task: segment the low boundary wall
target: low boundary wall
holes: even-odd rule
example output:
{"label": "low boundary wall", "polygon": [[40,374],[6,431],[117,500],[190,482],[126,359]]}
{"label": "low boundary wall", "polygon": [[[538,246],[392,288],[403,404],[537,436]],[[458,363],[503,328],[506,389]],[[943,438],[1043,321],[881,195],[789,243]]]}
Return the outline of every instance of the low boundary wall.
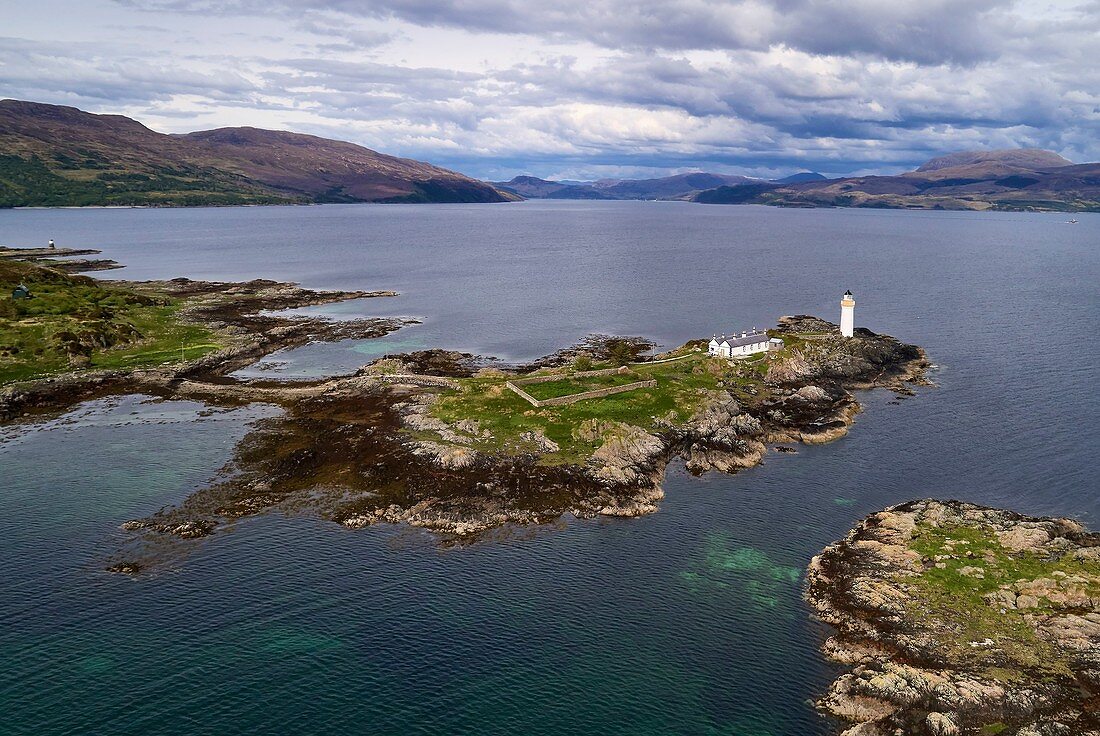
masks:
{"label": "low boundary wall", "polygon": [[564,396],[541,400],[535,398],[521,388],[522,385],[527,385],[594,376],[612,375],[619,372],[619,368],[605,369],[579,372],[568,375],[554,375],[534,377],[505,382],[506,387],[537,408],[566,405],[588,399],[604,397],[641,388],[657,387],[657,381],[653,379],[642,380],[627,384],[577,393]]}
{"label": "low boundary wall", "polygon": [[357,377],[372,380],[377,380],[386,383],[390,383],[454,389],[460,389],[460,384],[456,381],[446,377],[417,374],[368,374]]}

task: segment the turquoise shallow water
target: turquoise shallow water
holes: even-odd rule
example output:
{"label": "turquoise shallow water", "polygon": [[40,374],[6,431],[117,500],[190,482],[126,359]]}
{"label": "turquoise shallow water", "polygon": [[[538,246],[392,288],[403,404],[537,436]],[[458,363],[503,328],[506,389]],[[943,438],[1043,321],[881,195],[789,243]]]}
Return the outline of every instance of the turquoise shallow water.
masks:
{"label": "turquoise shallow water", "polygon": [[[31,245],[46,231],[65,245],[79,237],[132,265],[119,276],[298,277],[311,286],[402,289],[399,299],[340,306],[344,313],[416,314],[427,321],[387,339],[529,358],[594,329],[646,334],[669,344],[734,325],[769,324],[778,314],[799,311],[829,314],[844,287],[857,294],[857,321],[925,346],[938,364],[937,387],[894,405],[889,394],[864,394],[866,408],[849,437],[731,476],[670,471],[660,513],[633,520],[566,521],[465,548],[443,549],[417,530],[378,528],[352,532],[305,516],[267,515],[188,547],[156,574],[130,579],[100,571],[124,537],[118,524],[180,499],[219,471],[251,421],[274,410],[262,407],[209,413],[201,405],[126,397],[88,404],[48,424],[0,429],[0,549],[5,565],[0,581],[0,734],[277,733],[604,733],[769,736],[831,733],[808,703],[837,672],[816,653],[824,630],[809,618],[799,595],[808,558],[871,510],[922,495],[958,497],[1030,512],[1068,514],[1100,527],[1097,414],[1100,217],[1085,215],[1072,227],[1057,216],[766,210],[645,203],[532,203],[514,207],[337,207],[176,211],[0,212],[0,243]],[[308,375],[360,364],[380,347],[366,342],[295,350],[272,375]]]}

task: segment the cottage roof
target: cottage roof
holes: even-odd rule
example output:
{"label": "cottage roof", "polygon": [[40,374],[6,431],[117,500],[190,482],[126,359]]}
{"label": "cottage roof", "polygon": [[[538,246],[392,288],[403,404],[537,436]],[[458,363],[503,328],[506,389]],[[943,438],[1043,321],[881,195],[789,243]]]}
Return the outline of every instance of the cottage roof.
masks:
{"label": "cottage roof", "polygon": [[738,347],[760,343],[767,342],[769,338],[765,332],[754,331],[742,336],[736,335],[725,339],[724,344],[728,344],[731,347]]}

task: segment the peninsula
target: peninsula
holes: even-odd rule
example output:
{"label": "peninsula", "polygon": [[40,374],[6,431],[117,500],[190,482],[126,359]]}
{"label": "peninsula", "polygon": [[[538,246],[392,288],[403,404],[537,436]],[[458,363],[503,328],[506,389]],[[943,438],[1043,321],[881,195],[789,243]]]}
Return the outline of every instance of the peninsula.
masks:
{"label": "peninsula", "polygon": [[[186,538],[208,535],[226,521],[274,509],[307,511],[352,528],[383,522],[421,526],[451,539],[469,538],[505,524],[546,523],[561,516],[633,516],[657,510],[666,465],[681,457],[691,472],[734,471],[759,464],[771,450],[791,452],[798,443],[823,443],[843,436],[860,408],[852,390],[882,387],[910,395],[929,365],[921,348],[866,330],[802,315],[782,318],[776,327],[711,349],[700,339],[665,353],[646,355],[652,344],[643,339],[599,336],[530,364],[509,366],[477,356],[437,351],[388,356],[350,375],[324,380],[286,382],[236,379],[229,373],[274,350],[311,341],[382,336],[408,322],[394,319],[332,322],[312,317],[269,314],[273,310],[345,299],[386,296],[391,292],[312,292],[290,284],[257,281],[235,284],[188,281],[102,282],[25,261],[0,259],[4,288],[25,287],[32,297],[6,303],[19,314],[2,336],[0,418],[17,420],[108,393],[141,393],[231,406],[259,402],[281,406],[282,414],[257,422],[239,445],[223,479],[196,491],[179,505],[127,523],[138,540],[165,535]],[[131,572],[145,564],[140,551],[130,550],[112,566]]]}
{"label": "peninsula", "polygon": [[809,568],[807,598],[819,616],[837,631],[824,645],[826,655],[852,669],[837,679],[818,707],[849,725],[844,736],[883,736],[900,733],[928,736],[994,735],[1009,736],[1095,736],[1100,733],[1100,537],[1070,519],[1035,518],[959,502],[926,499],[903,504],[868,517],[844,539],[814,558]]}

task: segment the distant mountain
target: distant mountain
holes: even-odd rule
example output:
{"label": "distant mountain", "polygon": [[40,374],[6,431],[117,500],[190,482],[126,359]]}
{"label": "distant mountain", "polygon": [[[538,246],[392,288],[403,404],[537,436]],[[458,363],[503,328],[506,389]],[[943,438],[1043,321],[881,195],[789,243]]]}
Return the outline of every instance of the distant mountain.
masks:
{"label": "distant mountain", "polygon": [[779,179],[773,180],[774,183],[782,184],[799,183],[815,181],[823,181],[828,178],[818,172],[801,172]]}
{"label": "distant mountain", "polygon": [[747,177],[741,176],[697,172],[652,179],[605,181],[595,183],[594,188],[614,199],[689,199],[698,192],[719,186],[755,181]]}
{"label": "distant mountain", "polygon": [[967,173],[971,175],[1002,175],[1014,173],[1022,170],[1035,171],[1070,166],[1072,162],[1053,152],[1040,149],[1031,149],[1024,148],[987,151],[968,151],[958,152],[931,159],[915,170],[912,174],[922,174],[927,176],[940,175],[947,169],[953,175]]}
{"label": "distant mountain", "polygon": [[491,182],[498,189],[515,193],[527,198],[636,200],[640,199],[687,200],[702,191],[719,186],[759,181],[742,176],[698,172],[651,179],[605,179],[590,183],[551,181],[529,176],[518,176],[507,182]]}
{"label": "distant mountain", "polygon": [[725,186],[702,192],[694,197],[694,201],[717,204],[767,204],[796,207],[845,206],[889,208],[1054,211],[1100,211],[1100,163],[1076,165],[1052,152],[1033,149],[1013,149],[1001,151],[962,152],[933,159],[914,171],[895,176],[867,176],[749,186]]}
{"label": "distant mountain", "polygon": [[507,182],[490,182],[493,186],[499,190],[516,194],[522,197],[534,199],[542,198],[553,199],[611,199],[588,184],[576,184],[546,180],[531,176],[517,176]]}
{"label": "distant mountain", "polygon": [[485,183],[426,163],[385,155],[357,145],[303,134],[250,128],[225,128],[182,135],[160,134],[129,118],[117,115],[94,115],[76,108],[0,99],[0,206],[161,205],[258,204],[325,202],[499,202],[517,198],[502,193]]}

